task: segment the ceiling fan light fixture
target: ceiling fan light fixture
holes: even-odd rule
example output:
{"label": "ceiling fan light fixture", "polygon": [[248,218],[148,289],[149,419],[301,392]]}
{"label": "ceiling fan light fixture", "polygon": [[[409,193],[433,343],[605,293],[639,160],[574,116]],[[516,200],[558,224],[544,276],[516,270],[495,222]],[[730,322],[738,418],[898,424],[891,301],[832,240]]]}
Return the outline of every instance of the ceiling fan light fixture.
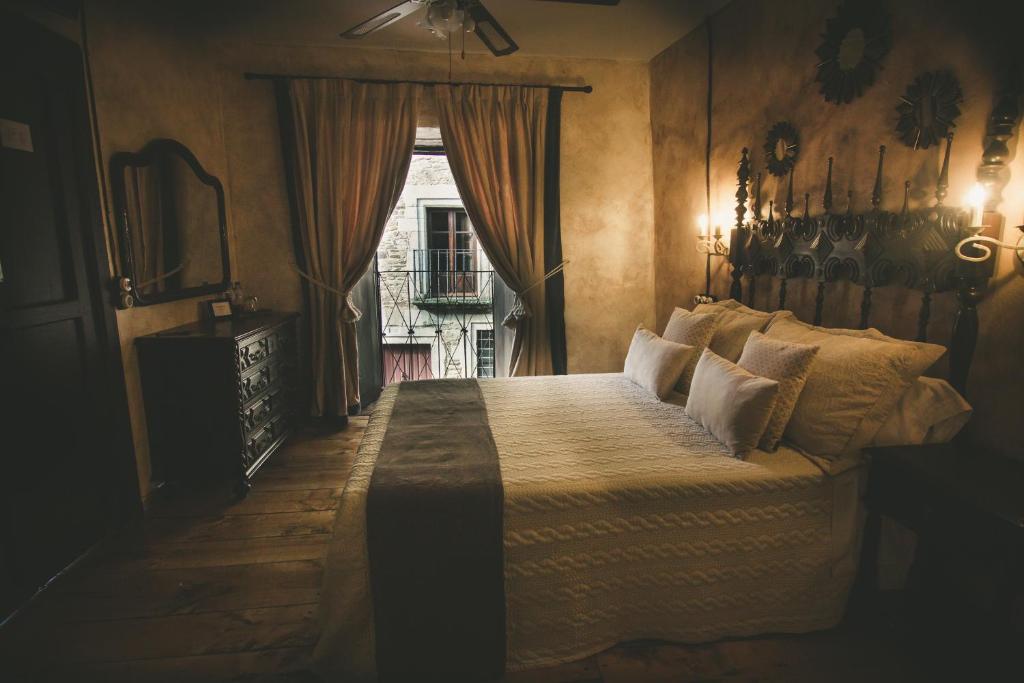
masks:
{"label": "ceiling fan light fixture", "polygon": [[427,6],[424,22],[426,26],[436,33],[449,34],[465,29],[466,12],[456,0],[436,0]]}

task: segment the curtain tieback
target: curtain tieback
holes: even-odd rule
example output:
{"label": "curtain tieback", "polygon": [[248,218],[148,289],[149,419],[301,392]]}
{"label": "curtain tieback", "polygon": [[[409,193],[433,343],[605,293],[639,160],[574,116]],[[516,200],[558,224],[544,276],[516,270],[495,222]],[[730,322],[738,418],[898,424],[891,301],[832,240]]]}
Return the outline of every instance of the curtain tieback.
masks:
{"label": "curtain tieback", "polygon": [[508,314],[503,321],[503,325],[508,328],[512,329],[516,328],[520,320],[530,317],[531,313],[527,309],[521,297],[528,291],[563,271],[569,260],[565,259],[549,271],[542,277],[527,286],[520,292],[515,293],[513,306]]}
{"label": "curtain tieback", "polygon": [[298,267],[295,263],[291,263],[291,268],[299,275],[315,286],[326,291],[330,292],[342,297],[344,304],[340,312],[341,316],[343,322],[352,323],[359,321],[361,319],[362,313],[354,304],[351,298],[351,291],[347,292],[332,286],[310,275]]}

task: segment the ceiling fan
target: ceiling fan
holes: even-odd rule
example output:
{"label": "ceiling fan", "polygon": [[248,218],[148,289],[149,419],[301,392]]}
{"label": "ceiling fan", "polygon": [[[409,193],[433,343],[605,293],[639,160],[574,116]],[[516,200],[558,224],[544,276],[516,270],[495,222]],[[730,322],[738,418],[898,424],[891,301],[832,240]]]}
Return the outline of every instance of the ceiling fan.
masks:
{"label": "ceiling fan", "polygon": [[[461,31],[474,33],[495,56],[508,55],[518,50],[518,45],[483,5],[480,0],[406,0],[342,32],[340,36],[347,39],[358,39],[384,28],[419,10],[425,10],[419,25],[442,39],[448,39],[449,35]],[[551,2],[611,6],[618,5],[620,0],[545,0]]]}

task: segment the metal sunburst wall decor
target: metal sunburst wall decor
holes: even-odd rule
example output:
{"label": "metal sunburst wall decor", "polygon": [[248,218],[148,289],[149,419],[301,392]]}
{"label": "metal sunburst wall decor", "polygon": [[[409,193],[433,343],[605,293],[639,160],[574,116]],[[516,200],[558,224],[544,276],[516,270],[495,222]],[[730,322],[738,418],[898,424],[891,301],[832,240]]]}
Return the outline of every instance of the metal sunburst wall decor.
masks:
{"label": "metal sunburst wall decor", "polygon": [[785,121],[775,123],[768,133],[764,145],[767,169],[773,175],[782,177],[791,172],[799,152],[799,136],[793,125]]}
{"label": "metal sunburst wall decor", "polygon": [[899,115],[896,130],[898,136],[903,143],[915,149],[926,149],[944,138],[956,125],[955,120],[961,114],[959,106],[963,100],[963,95],[958,81],[954,75],[948,71],[926,72],[917,77],[908,87],[896,108]]}
{"label": "metal sunburst wall decor", "polygon": [[837,104],[848,103],[860,96],[875,80],[882,61],[891,48],[891,33],[890,18],[877,1],[864,0],[847,2],[840,6],[836,16],[827,20],[822,44],[815,50],[818,60],[816,80],[821,84],[820,91],[826,100]]}

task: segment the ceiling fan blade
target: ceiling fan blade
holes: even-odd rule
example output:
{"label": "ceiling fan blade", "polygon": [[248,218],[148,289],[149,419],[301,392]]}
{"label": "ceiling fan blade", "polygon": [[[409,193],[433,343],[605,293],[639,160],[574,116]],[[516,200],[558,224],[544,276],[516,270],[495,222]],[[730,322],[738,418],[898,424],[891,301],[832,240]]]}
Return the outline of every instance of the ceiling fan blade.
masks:
{"label": "ceiling fan blade", "polygon": [[422,2],[418,0],[405,0],[365,21],[350,28],[340,34],[341,38],[352,39],[358,39],[383,28],[407,16],[422,7]]}
{"label": "ceiling fan blade", "polygon": [[620,0],[545,0],[543,1],[555,2],[596,5],[609,6],[614,6],[619,4]]}
{"label": "ceiling fan blade", "polygon": [[466,5],[466,9],[475,23],[474,33],[495,56],[503,56],[513,53],[519,49],[517,44],[481,3],[477,0],[469,0]]}

